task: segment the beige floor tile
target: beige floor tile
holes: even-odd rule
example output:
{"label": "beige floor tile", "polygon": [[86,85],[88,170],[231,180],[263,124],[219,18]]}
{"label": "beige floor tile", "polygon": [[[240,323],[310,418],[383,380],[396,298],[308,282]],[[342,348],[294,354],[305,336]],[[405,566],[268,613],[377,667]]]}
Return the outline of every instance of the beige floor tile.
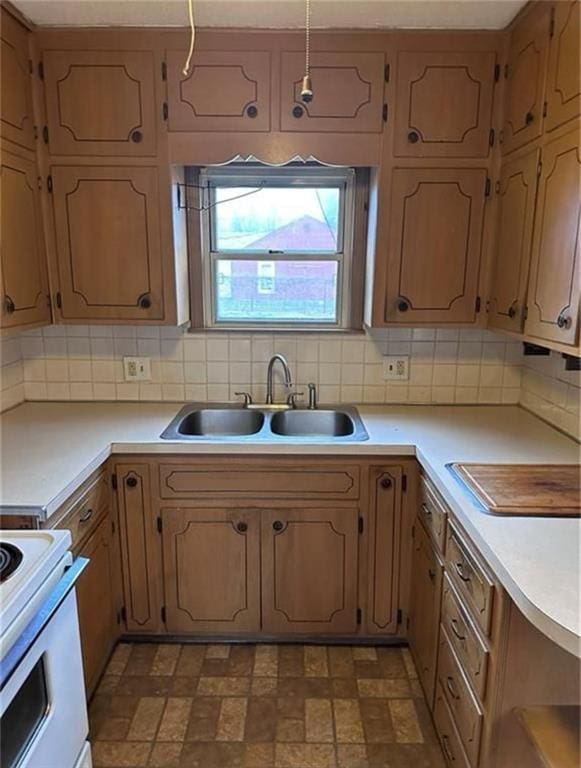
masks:
{"label": "beige floor tile", "polygon": [[335,725],[336,741],[339,743],[364,743],[365,741],[360,709],[358,699],[333,699],[333,709]]}
{"label": "beige floor tile", "polygon": [[250,744],[246,745],[244,759],[244,768],[272,768],[274,764],[274,743],[256,744]]}
{"label": "beige floor tile", "polygon": [[392,679],[358,679],[359,696],[364,697],[397,698],[409,697],[411,693],[408,679],[402,678],[394,678]]}
{"label": "beige floor tile", "polygon": [[179,676],[195,677],[199,675],[202,665],[205,653],[205,646],[201,645],[195,645],[191,644],[182,646],[180,656],[176,667],[175,674]]}
{"label": "beige floor tile", "polygon": [[197,690],[197,696],[244,696],[248,694],[250,678],[229,677],[200,677]]}
{"label": "beige floor tile", "polygon": [[257,645],[256,647],[253,674],[256,677],[277,677],[278,673],[278,647],[273,645]]}
{"label": "beige floor tile", "polygon": [[338,768],[368,768],[369,764],[367,757],[367,750],[365,745],[352,745],[340,744],[337,748]]}
{"label": "beige floor tile", "polygon": [[180,763],[180,757],[183,747],[182,743],[154,743],[151,755],[149,759],[148,768],[177,768]]}
{"label": "beige floor tile", "polygon": [[97,741],[92,744],[92,756],[94,768],[145,768],[148,761],[152,746],[149,742],[101,742]]}
{"label": "beige floor tile", "polygon": [[277,690],[277,678],[269,678],[255,677],[252,679],[251,690],[251,696],[272,696],[276,694]]}
{"label": "beige floor tile", "polygon": [[214,645],[208,645],[206,648],[205,658],[210,659],[229,659],[231,646],[224,644],[216,644]]}
{"label": "beige floor tile", "polygon": [[276,734],[276,742],[303,742],[305,738],[305,724],[303,718],[279,718],[277,723]]}
{"label": "beige floor tile", "polygon": [[336,768],[335,750],[333,745],[319,744],[283,744],[277,743],[275,750],[275,768]]}
{"label": "beige floor tile", "polygon": [[394,699],[389,701],[389,708],[397,743],[422,743],[424,740],[416,712],[413,699]]}
{"label": "beige floor tile", "polygon": [[158,648],[152,663],[149,674],[153,676],[171,676],[174,674],[181,650],[181,645],[161,644]]}
{"label": "beige floor tile", "polygon": [[216,741],[240,742],[244,740],[245,726],[247,707],[247,699],[242,697],[236,698],[226,698],[222,699],[216,735]]}
{"label": "beige floor tile", "polygon": [[418,677],[417,671],[412,657],[411,653],[408,648],[402,648],[401,651],[405,666],[406,672],[409,678],[413,679]]}
{"label": "beige floor tile", "polygon": [[154,741],[165,705],[165,698],[159,697],[144,697],[139,700],[127,737],[128,741]]}
{"label": "beige floor tile", "polygon": [[166,706],[159,729],[157,736],[157,741],[168,741],[173,742],[184,741],[190,715],[190,711],[192,706],[192,698],[184,697],[178,698],[168,698]]}
{"label": "beige floor tile", "polygon": [[378,659],[377,652],[375,648],[371,647],[354,647],[353,650],[353,656],[354,660],[359,661],[377,661]]}
{"label": "beige floor tile", "polygon": [[305,699],[305,741],[311,743],[330,743],[334,741],[333,721],[331,703],[329,699]]}
{"label": "beige floor tile", "polygon": [[325,646],[304,646],[304,668],[306,677],[328,677],[329,673],[327,655],[327,650]]}
{"label": "beige floor tile", "polygon": [[109,662],[105,671],[105,675],[122,675],[125,670],[128,661],[131,654],[132,647],[131,644],[125,643],[120,643],[116,648]]}

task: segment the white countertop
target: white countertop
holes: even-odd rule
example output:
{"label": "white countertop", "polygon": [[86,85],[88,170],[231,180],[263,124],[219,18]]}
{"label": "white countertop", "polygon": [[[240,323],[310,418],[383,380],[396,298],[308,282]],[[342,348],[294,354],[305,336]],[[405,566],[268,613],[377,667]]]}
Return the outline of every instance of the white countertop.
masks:
{"label": "white countertop", "polygon": [[415,455],[517,605],[534,625],[571,653],[581,657],[580,557],[581,519],[568,518],[495,517],[482,513],[445,467],[450,462],[569,463],[579,462],[579,445],[517,406],[362,406],[358,408],[371,439],[361,443],[226,442],[177,442],[161,440],[159,436],[181,406],[177,404],[114,403],[26,403],[1,416],[0,512],[30,512],[49,517],[84,480],[113,453],[212,453],[366,455]]}

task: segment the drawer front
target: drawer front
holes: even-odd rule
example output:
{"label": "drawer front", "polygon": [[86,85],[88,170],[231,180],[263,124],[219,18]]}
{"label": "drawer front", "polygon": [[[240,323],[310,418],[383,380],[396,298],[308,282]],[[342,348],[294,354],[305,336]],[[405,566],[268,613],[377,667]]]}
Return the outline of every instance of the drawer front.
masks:
{"label": "drawer front", "polygon": [[301,498],[355,500],[359,498],[360,472],[357,466],[330,467],[326,469],[319,467],[315,469],[309,466],[277,467],[262,465],[237,464],[230,462],[221,465],[161,464],[159,472],[160,497],[166,499],[209,497],[264,498],[268,500],[275,498]]}
{"label": "drawer front", "polygon": [[477,765],[482,730],[483,714],[476,699],[452,649],[444,629],[440,636],[440,643],[438,661],[438,679],[456,725],[457,730],[469,759],[473,765]]}
{"label": "drawer front", "polygon": [[110,491],[107,479],[107,475],[103,473],[75,500],[63,519],[59,521],[57,527],[67,529],[71,532],[73,549],[83,541],[95,529],[100,517],[101,512],[109,501]]}
{"label": "drawer front", "polygon": [[445,575],[443,592],[441,621],[444,629],[466,675],[479,697],[483,702],[486,690],[486,679],[489,660],[489,652],[459,601],[447,575]]}
{"label": "drawer front", "polygon": [[446,701],[445,696],[439,683],[436,688],[436,692],[435,705],[433,714],[435,726],[438,733],[447,764],[451,768],[472,768],[464,750],[451,713]]}
{"label": "drawer front", "polygon": [[477,622],[487,636],[490,630],[494,591],[494,585],[482,568],[468,546],[451,523],[448,527],[445,558],[446,570],[460,594],[467,602]]}
{"label": "drawer front", "polygon": [[421,482],[420,503],[419,516],[422,520],[426,528],[433,538],[441,552],[444,552],[446,530],[447,516],[446,508],[439,498],[436,491],[426,477],[422,477]]}

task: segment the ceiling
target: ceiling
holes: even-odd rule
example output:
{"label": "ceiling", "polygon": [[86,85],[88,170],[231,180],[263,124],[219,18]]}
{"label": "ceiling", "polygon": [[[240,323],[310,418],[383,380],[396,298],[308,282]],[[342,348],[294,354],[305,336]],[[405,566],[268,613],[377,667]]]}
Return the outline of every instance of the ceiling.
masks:
{"label": "ceiling", "polygon": [[[505,27],[527,0],[312,0],[312,26],[320,28],[384,28],[497,29]],[[13,0],[13,4],[39,26],[187,26],[188,20],[186,0]],[[201,27],[289,28],[304,27],[305,0],[194,0],[196,24]]]}

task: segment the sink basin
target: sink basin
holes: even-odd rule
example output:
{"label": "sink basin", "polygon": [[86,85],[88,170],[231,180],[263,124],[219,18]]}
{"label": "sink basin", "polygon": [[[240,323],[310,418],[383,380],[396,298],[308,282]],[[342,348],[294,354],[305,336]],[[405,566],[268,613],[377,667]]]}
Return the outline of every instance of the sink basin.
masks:
{"label": "sink basin", "polygon": [[358,425],[351,414],[342,410],[320,410],[292,410],[275,413],[271,421],[271,430],[276,435],[292,437],[323,437],[332,438],[354,436]]}
{"label": "sink basin", "polygon": [[218,436],[227,437],[253,435],[259,432],[263,427],[265,418],[263,413],[259,411],[251,411],[239,409],[217,408],[209,408],[194,411],[188,414],[178,423],[175,436]]}

